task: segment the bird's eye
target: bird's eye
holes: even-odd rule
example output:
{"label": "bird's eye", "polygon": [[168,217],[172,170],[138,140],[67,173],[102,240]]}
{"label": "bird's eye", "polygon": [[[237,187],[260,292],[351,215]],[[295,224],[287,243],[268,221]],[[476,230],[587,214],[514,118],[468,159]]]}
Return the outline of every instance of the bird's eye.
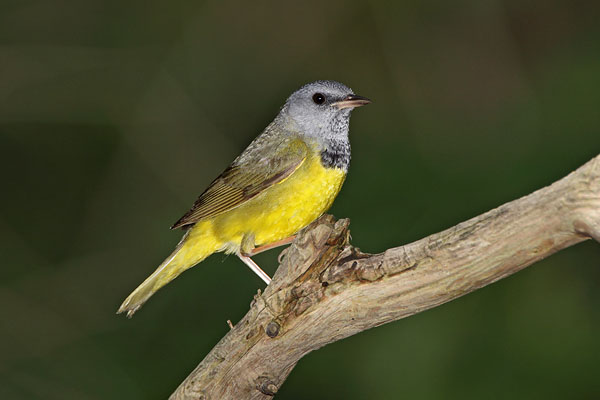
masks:
{"label": "bird's eye", "polygon": [[323,94],[319,93],[315,93],[312,98],[314,102],[315,103],[319,105],[324,103],[325,101],[325,97]]}

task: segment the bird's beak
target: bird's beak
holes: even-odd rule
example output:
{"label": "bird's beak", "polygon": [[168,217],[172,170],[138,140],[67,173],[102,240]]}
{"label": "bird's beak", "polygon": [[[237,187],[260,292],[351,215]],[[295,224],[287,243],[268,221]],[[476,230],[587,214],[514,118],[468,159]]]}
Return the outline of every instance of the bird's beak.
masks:
{"label": "bird's beak", "polygon": [[365,105],[371,103],[371,100],[365,97],[357,95],[351,94],[342,100],[332,103],[332,106],[334,106],[341,110],[347,108],[354,108]]}

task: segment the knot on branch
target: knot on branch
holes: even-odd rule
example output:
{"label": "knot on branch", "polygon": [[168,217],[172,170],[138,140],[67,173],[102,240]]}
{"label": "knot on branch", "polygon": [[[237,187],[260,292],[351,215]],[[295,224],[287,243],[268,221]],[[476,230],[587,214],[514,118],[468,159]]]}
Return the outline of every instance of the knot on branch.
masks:
{"label": "knot on branch", "polygon": [[279,334],[280,326],[276,321],[273,321],[269,323],[266,328],[265,331],[267,335],[268,336],[272,338],[276,337]]}
{"label": "knot on branch", "polygon": [[350,244],[349,219],[336,220],[332,215],[324,215],[300,232],[292,245],[284,251],[285,256],[272,281],[265,291],[263,298],[266,306],[272,314],[273,321],[266,326],[265,333],[270,337],[281,336],[292,320],[306,312],[326,297],[335,295],[356,284],[373,282],[381,279],[387,275],[392,275],[415,267],[417,263],[411,263],[405,251],[401,256],[396,252],[388,252],[377,255],[364,253]]}
{"label": "knot on branch", "polygon": [[277,393],[278,389],[278,386],[267,377],[266,376],[262,376],[258,378],[258,383],[256,387],[260,392],[264,394],[269,396],[273,396]]}
{"label": "knot on branch", "polygon": [[404,247],[393,249],[384,253],[376,255],[365,253],[350,244],[349,218],[337,220],[331,215],[323,215],[299,233],[296,240],[288,249],[284,250],[285,257],[265,294],[268,295],[287,285],[291,285],[292,297],[299,299],[304,298],[309,294],[319,291],[332,290],[336,284],[346,284],[377,281],[387,275],[394,275],[405,270],[414,268],[417,264]]}

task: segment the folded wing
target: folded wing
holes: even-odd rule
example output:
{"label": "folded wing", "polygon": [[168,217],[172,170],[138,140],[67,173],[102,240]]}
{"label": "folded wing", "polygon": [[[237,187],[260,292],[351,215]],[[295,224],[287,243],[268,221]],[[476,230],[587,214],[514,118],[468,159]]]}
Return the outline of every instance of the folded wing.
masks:
{"label": "folded wing", "polygon": [[198,221],[212,217],[235,208],[258,195],[270,187],[283,181],[299,168],[306,158],[308,151],[306,144],[300,138],[287,137],[276,139],[259,137],[217,178],[210,185],[198,198],[191,209],[170,228],[174,229],[194,224]]}

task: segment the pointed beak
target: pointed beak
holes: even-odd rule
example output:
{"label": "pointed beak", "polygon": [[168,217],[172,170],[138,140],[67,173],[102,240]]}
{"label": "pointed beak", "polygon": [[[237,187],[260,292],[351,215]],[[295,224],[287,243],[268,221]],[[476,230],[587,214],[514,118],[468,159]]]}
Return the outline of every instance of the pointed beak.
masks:
{"label": "pointed beak", "polygon": [[371,100],[365,97],[357,95],[351,94],[342,100],[331,104],[341,110],[347,108],[354,108],[365,105],[371,103]]}

